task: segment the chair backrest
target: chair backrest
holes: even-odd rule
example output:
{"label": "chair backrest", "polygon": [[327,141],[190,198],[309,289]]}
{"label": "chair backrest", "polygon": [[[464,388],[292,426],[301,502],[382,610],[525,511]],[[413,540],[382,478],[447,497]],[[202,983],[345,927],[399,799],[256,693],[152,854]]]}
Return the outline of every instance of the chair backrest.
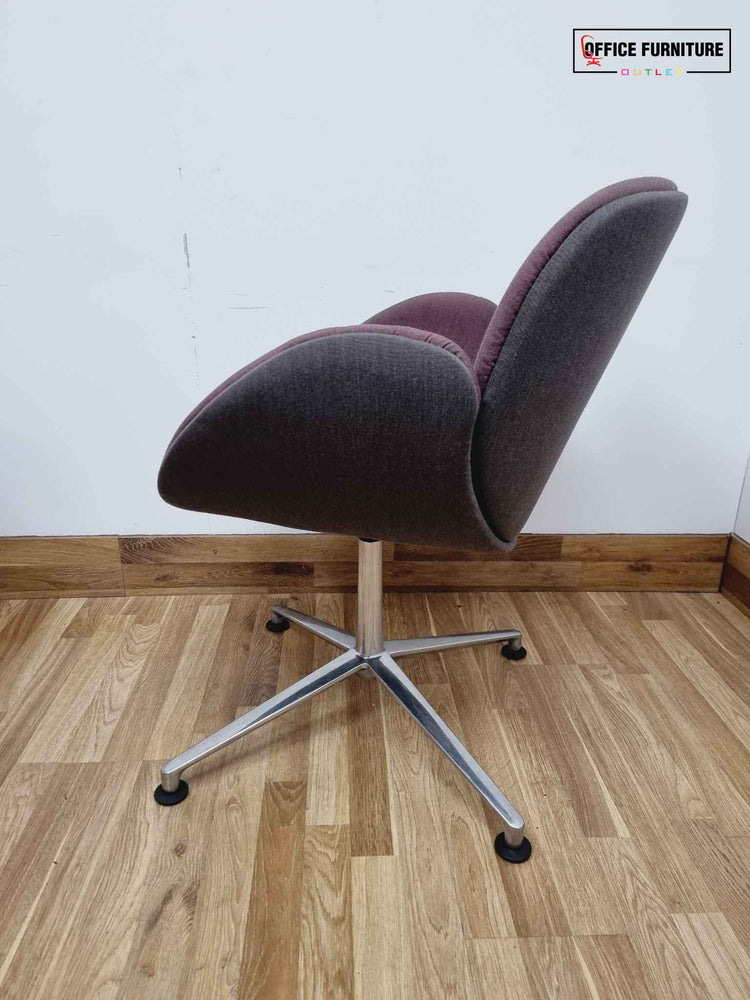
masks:
{"label": "chair backrest", "polygon": [[475,365],[484,392],[473,441],[472,472],[478,502],[493,531],[504,540],[513,541],[522,528],[656,270],[682,218],[688,198],[670,181],[659,178],[640,178],[608,186],[581,203],[556,224],[526,259],[498,306],[479,349]]}

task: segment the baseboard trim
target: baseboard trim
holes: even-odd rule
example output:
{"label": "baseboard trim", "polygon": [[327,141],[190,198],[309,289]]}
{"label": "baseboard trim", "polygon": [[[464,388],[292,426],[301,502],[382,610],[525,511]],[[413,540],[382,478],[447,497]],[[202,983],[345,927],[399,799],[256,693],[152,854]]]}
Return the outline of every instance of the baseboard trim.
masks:
{"label": "baseboard trim", "polygon": [[[357,539],[323,534],[33,537],[0,538],[0,598],[54,598],[66,596],[120,596],[181,594],[343,592],[356,591]],[[724,567],[730,535],[560,535],[522,534],[513,552],[486,554],[395,543],[384,543],[384,588],[391,591],[557,590],[574,591],[719,591],[724,570],[726,591],[736,602],[744,591],[733,572],[743,575],[741,554],[732,566],[728,585]]]}
{"label": "baseboard trim", "polygon": [[750,544],[734,534],[730,539],[721,583],[720,592],[742,611],[750,617]]}

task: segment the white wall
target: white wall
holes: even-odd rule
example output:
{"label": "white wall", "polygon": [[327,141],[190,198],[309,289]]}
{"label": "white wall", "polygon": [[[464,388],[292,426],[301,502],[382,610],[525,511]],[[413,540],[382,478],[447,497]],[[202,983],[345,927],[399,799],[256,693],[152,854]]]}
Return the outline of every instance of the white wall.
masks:
{"label": "white wall", "polygon": [[629,4],[416,0],[203,3],[192,0],[69,1],[5,0],[0,27],[3,135],[0,288],[2,338],[0,534],[247,531],[247,523],[170,509],[157,496],[154,480],[164,446],[181,417],[222,378],[267,349],[307,329],[358,321],[400,298],[431,290],[464,290],[498,299],[523,256],[555,219],[588,192],[622,178],[651,172],[673,177],[692,199],[666,260],[527,526],[534,531],[708,532],[732,530],[744,470],[750,421],[746,325],[747,223],[746,68],[738,55],[733,76],[693,76],[670,80],[573,77],[570,71],[571,28],[582,25],[715,25],[747,28],[746,4],[690,1],[635,0]]}

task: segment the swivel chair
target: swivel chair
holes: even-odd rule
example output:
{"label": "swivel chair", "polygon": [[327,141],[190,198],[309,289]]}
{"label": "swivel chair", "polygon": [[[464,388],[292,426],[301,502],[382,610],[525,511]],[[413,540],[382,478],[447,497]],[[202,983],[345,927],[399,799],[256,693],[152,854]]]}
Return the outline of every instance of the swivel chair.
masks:
{"label": "swivel chair", "polygon": [[155,797],[162,805],[175,805],[189,794],[182,774],[192,765],[328,687],[360,671],[377,678],[456,765],[497,814],[504,827],[495,842],[496,852],[508,862],[523,863],[532,853],[522,818],[395,662],[405,656],[494,642],[508,661],[524,658],[521,633],[512,627],[476,634],[385,639],[382,624],[382,540],[482,551],[511,549],[659,264],[682,218],[688,199],[668,180],[646,176],[607,186],[576,206],[549,231],[522,265],[499,304],[470,294],[441,293],[421,295],[391,306],[359,325],[319,330],[289,341],[229,377],[186,417],[168,445],[157,481],[162,498],[177,507],[254,519],[303,529],[359,536],[359,569],[356,635],[282,605],[274,605],[267,627],[275,633],[297,624],[342,650],[335,659],[164,764]]}

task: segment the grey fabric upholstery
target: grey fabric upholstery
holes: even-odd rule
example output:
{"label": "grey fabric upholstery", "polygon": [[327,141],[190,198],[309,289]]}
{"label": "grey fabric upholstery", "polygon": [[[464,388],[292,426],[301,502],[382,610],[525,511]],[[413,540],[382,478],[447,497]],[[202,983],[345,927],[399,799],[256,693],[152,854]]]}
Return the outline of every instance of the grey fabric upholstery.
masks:
{"label": "grey fabric upholstery", "polygon": [[527,519],[560,454],[654,274],[680,222],[688,199],[675,190],[631,195],[606,204],[585,219],[560,246],[529,291],[510,330],[485,389],[475,435],[473,451],[474,482],[481,508],[496,534],[507,540],[514,539]]}
{"label": "grey fabric upholstery", "polygon": [[482,551],[512,547],[678,226],[688,200],[669,180],[641,178],[604,188],[563,217],[529,256],[497,308],[487,299],[453,293],[418,296],[384,310],[365,325],[316,331],[286,343],[232,375],[187,416],[168,445],[159,476],[161,497],[177,506],[313,530]]}
{"label": "grey fabric upholstery", "polygon": [[386,334],[394,334],[430,343],[454,353],[470,370],[477,389],[477,393],[481,395],[475,372],[470,360],[461,347],[439,333],[405,326],[388,325],[369,323],[353,327],[331,328],[309,332],[293,339],[272,350],[239,370],[225,380],[210,393],[184,418],[173,436],[173,440],[207,404],[217,397],[236,381],[271,358],[299,344],[335,333],[356,332],[374,332]]}
{"label": "grey fabric upholstery", "polygon": [[475,365],[481,388],[485,386],[519,310],[533,284],[545,266],[564,241],[588,216],[604,205],[623,197],[647,191],[675,191],[677,186],[671,181],[663,178],[649,176],[629,179],[609,185],[597,191],[576,205],[559,220],[535,246],[521,266],[508,287],[489,322],[484,336],[475,357]]}
{"label": "grey fabric upholstery", "polygon": [[201,408],[170,444],[159,472],[159,493],[174,506],[261,520],[305,529],[482,550],[507,547],[490,532],[475,500],[470,469],[471,440],[479,404],[473,369],[455,353],[408,332],[363,327],[331,331],[288,348],[247,371]]}

